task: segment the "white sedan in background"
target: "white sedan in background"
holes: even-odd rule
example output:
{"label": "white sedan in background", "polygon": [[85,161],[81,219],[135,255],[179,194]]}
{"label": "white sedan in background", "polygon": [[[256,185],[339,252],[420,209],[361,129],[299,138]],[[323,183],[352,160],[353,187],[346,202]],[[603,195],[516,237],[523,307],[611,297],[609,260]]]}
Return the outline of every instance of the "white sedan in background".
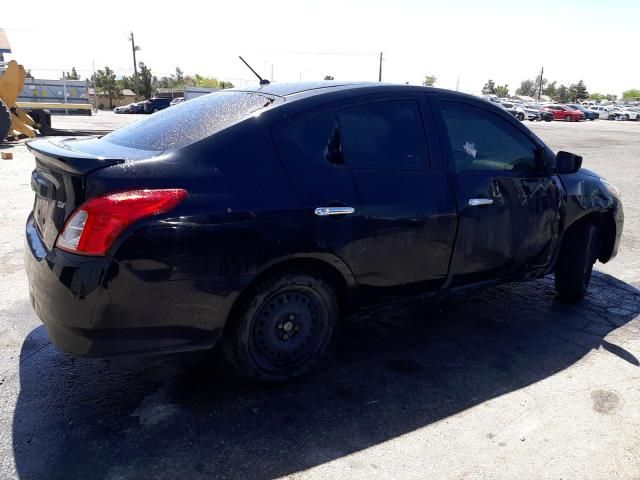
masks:
{"label": "white sedan in background", "polygon": [[521,121],[523,121],[529,117],[529,116],[521,106],[517,104],[508,102],[501,102],[501,105]]}
{"label": "white sedan in background", "polygon": [[640,112],[632,108],[619,107],[614,109],[614,110],[618,115],[620,119],[627,120],[640,120]]}
{"label": "white sedan in background", "polygon": [[610,120],[614,120],[618,119],[619,115],[612,107],[599,105],[589,106],[589,109],[598,113],[600,119]]}

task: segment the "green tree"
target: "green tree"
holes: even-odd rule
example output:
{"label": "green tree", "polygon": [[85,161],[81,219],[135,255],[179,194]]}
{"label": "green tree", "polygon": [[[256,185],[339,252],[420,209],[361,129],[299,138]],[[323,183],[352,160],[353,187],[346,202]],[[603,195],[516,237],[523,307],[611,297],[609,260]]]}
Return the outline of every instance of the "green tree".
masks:
{"label": "green tree", "polygon": [[437,77],[433,75],[426,75],[422,83],[425,86],[434,86],[437,80]]}
{"label": "green tree", "polygon": [[635,100],[640,99],[640,89],[631,89],[624,92],[623,91],[622,98],[625,100]]}
{"label": "green tree", "polygon": [[536,82],[528,79],[521,82],[520,87],[516,91],[516,95],[530,96],[531,97],[535,96],[537,92],[536,86]]}
{"label": "green tree", "polygon": [[137,95],[145,99],[151,98],[155,92],[155,89],[153,83],[153,76],[151,70],[143,62],[139,62],[138,67],[138,76],[136,84],[137,89],[136,91]]}
{"label": "green tree", "polygon": [[108,97],[109,101],[109,108],[113,109],[113,100],[122,98],[122,88],[116,80],[115,73],[106,65],[104,70],[98,70],[94,78],[95,87],[96,91],[102,93]]}
{"label": "green tree", "polygon": [[618,96],[614,94],[609,94],[594,93],[590,94],[588,98],[591,100],[601,101],[603,100],[612,101],[616,101],[618,98]]}
{"label": "green tree", "polygon": [[154,81],[153,83],[154,87],[159,88],[174,88],[174,79],[170,76],[163,76],[158,79],[157,77],[154,77]]}
{"label": "green tree", "polygon": [[557,101],[561,103],[566,103],[570,101],[570,95],[569,88],[568,88],[563,84],[561,84],[557,89],[556,94],[554,98]]}
{"label": "green tree", "polygon": [[575,98],[572,98],[572,101],[576,101],[585,100],[589,98],[589,94],[583,80],[580,80],[578,83],[570,86],[570,90],[572,90],[572,96],[575,95]]}
{"label": "green tree", "polygon": [[577,86],[576,84],[571,84],[568,88],[568,95],[569,101],[573,102],[577,102],[578,97]]}
{"label": "green tree", "polygon": [[63,78],[69,80],[79,80],[80,78],[74,66],[72,68],[71,72],[63,72]]}
{"label": "green tree", "polygon": [[495,95],[496,95],[501,98],[504,98],[509,96],[509,89],[507,84],[499,86],[495,86]]}
{"label": "green tree", "polygon": [[206,77],[195,74],[193,78],[194,86],[199,87],[205,88],[220,89],[233,88],[233,84],[231,82],[221,81],[214,77]]}
{"label": "green tree", "polygon": [[120,80],[118,80],[121,85],[122,89],[129,89],[133,91],[134,89],[134,80],[133,76],[128,76],[124,75]]}
{"label": "green tree", "polygon": [[496,89],[495,82],[491,79],[489,79],[482,89],[482,93],[486,95],[491,94],[496,94]]}
{"label": "green tree", "polygon": [[538,93],[543,94],[546,88],[548,87],[549,83],[547,79],[546,78],[542,78],[538,76],[535,81],[535,86],[534,90],[536,98],[538,94]]}
{"label": "green tree", "polygon": [[557,83],[556,81],[552,81],[554,82],[549,83],[545,86],[543,86],[543,94],[552,98],[555,98],[557,95],[557,86],[556,88]]}
{"label": "green tree", "polygon": [[182,70],[178,67],[176,67],[175,70],[175,74],[173,75],[173,79],[176,87],[180,86],[184,87],[184,75]]}

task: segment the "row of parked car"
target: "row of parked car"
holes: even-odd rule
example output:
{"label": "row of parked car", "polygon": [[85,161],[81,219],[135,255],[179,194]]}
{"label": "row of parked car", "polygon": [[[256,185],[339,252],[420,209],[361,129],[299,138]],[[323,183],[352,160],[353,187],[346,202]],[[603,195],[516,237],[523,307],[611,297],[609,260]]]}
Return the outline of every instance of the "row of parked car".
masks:
{"label": "row of parked car", "polygon": [[570,122],[601,119],[612,120],[640,120],[640,106],[634,105],[602,105],[591,102],[563,104],[547,102],[542,103],[514,101],[499,98],[495,96],[484,96],[485,99],[508,111],[521,121],[527,120],[534,121],[547,121],[560,120]]}
{"label": "row of parked car", "polygon": [[119,114],[150,114],[174,105],[183,101],[184,97],[178,97],[174,98],[153,98],[138,102],[122,106],[117,107],[114,109],[114,113]]}

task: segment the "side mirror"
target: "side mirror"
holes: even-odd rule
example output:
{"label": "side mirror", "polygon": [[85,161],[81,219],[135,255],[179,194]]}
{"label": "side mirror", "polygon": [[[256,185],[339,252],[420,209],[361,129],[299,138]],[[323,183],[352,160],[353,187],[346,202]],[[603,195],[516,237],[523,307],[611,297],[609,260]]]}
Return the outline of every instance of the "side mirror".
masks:
{"label": "side mirror", "polygon": [[576,173],[581,167],[583,158],[580,156],[569,152],[563,151],[559,151],[556,156],[555,163],[555,167],[553,170],[554,173],[563,174]]}

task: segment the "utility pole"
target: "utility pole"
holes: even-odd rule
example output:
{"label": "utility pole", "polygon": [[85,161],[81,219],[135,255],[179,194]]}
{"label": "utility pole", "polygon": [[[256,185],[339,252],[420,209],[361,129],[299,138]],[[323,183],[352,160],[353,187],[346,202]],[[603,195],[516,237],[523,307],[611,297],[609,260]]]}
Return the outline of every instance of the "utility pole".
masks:
{"label": "utility pole", "polygon": [[378,81],[381,82],[382,80],[382,68],[383,52],[380,52],[379,59],[379,77]]}
{"label": "utility pole", "polygon": [[539,103],[541,96],[541,94],[543,79],[544,67],[542,67],[541,70],[539,84],[538,95],[537,98]]}
{"label": "utility pole", "polygon": [[96,114],[98,111],[98,91],[96,83],[97,76],[96,75],[95,67],[95,63],[92,59],[93,78],[94,98],[94,107]]}
{"label": "utility pole", "polygon": [[137,101],[138,97],[137,90],[138,75],[137,70],[136,51],[140,51],[140,47],[135,45],[134,35],[133,32],[130,32],[129,39],[131,42],[133,58],[134,74],[134,78],[133,78],[135,98]]}

